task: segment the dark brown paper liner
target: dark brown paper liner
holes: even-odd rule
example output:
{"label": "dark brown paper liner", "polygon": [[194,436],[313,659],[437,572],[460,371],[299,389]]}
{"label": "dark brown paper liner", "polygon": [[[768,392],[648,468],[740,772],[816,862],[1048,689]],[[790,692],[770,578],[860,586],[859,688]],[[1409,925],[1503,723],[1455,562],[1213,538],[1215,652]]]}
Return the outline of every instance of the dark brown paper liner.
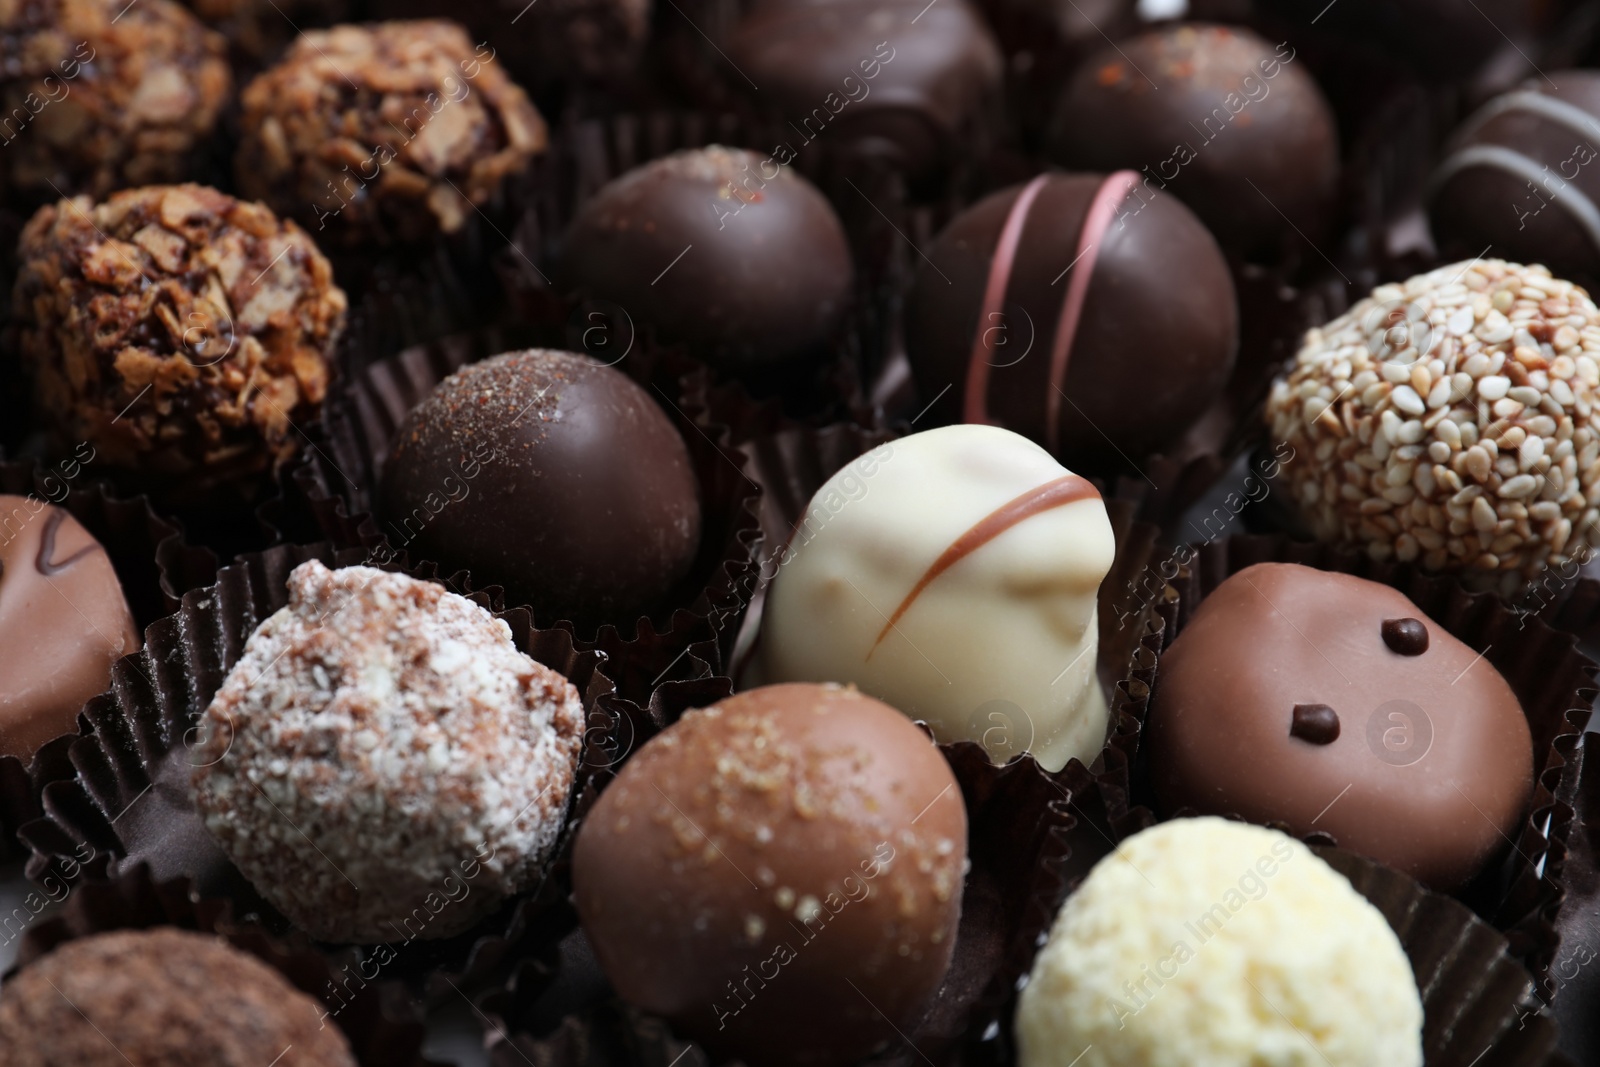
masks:
{"label": "dark brown paper liner", "polygon": [[[1576,651],[1574,637],[1521,617],[1493,595],[1469,593],[1452,579],[1426,575],[1410,567],[1376,563],[1366,556],[1343,553],[1328,546],[1294,541],[1282,536],[1240,536],[1199,546],[1192,561],[1180,567],[1156,606],[1166,619],[1162,638],[1169,647],[1207,595],[1226,578],[1258,562],[1290,562],[1353,575],[1392,586],[1410,598],[1422,612],[1465,643],[1485,651],[1485,658],[1506,678],[1528,717],[1535,759],[1534,793],[1508,853],[1455,895],[1509,939],[1511,953],[1529,967],[1548,996],[1554,945],[1547,928],[1564,892],[1558,865],[1547,861],[1564,853],[1572,822],[1571,800],[1579,767],[1574,757],[1596,693],[1596,665]],[[1135,773],[1132,801],[1154,809],[1153,796],[1143,773]],[[1328,834],[1308,836],[1308,842],[1337,844]],[[1183,563],[1176,555],[1168,563]]]}
{"label": "dark brown paper liner", "polygon": [[[90,702],[83,711],[92,731],[72,741],[42,788],[43,814],[18,834],[30,851],[28,876],[42,885],[51,877],[66,885],[146,863],[157,880],[188,876],[203,899],[230,901],[241,913],[280,933],[290,928],[222,854],[190,804],[188,739],[257,626],[287,602],[286,580],[295,566],[313,558],[335,566],[384,563],[356,548],[337,551],[325,543],[307,547],[282,546],[244,558],[219,572],[216,585],[184,595],[180,609],[147,629],[143,651],[116,664],[112,691]],[[501,611],[498,587],[475,592],[460,574],[443,582],[508,623],[518,648],[566,676],[581,693],[589,723],[585,755],[574,790],[574,807],[591,788],[594,773],[617,758],[610,721],[596,703],[613,689],[598,653],[577,649],[565,630],[537,630],[525,609]],[[549,905],[536,886],[466,933],[436,942],[417,940],[392,947],[397,959],[385,969],[390,975],[436,994],[449,976],[460,985],[482,982]],[[414,577],[440,581],[430,564],[409,568]]]}
{"label": "dark brown paper liner", "polygon": [[[21,944],[18,964],[5,977],[68,942],[116,931],[172,927],[218,936],[281,973],[290,983],[326,1007],[330,1019],[340,1027],[361,1067],[443,1067],[422,1057],[423,1020],[399,983],[382,981],[364,983],[348,977],[357,974],[357,958],[352,952],[329,958],[301,937],[278,938],[258,924],[237,918],[229,903],[199,900],[187,879],[157,881],[146,867],[135,866],[111,882],[81,885],[73,892],[62,911],[29,926]],[[336,991],[349,988],[353,995],[340,996]]]}
{"label": "dark brown paper liner", "polygon": [[[76,479],[65,477],[73,468],[40,468],[33,460],[0,461],[0,494],[26,496],[65,508],[106,550],[140,630],[176,607],[183,593],[213,581],[218,562],[209,551],[186,544],[181,527],[158,516],[144,498],[122,499],[111,495],[107,486],[78,470]],[[15,757],[0,757],[0,863],[25,854],[14,836],[21,825],[39,816],[42,785],[68,769],[67,754],[74,734],[70,732],[46,744],[28,762]]]}
{"label": "dark brown paper liner", "polygon": [[1600,735],[1586,734],[1575,755],[1582,768],[1573,795],[1561,798],[1573,808],[1571,833],[1553,850],[1550,862],[1567,889],[1559,910],[1550,909],[1551,935],[1559,938],[1559,946],[1548,976],[1554,985],[1552,1005],[1561,1025],[1563,1049],[1581,1064],[1600,1063],[1600,966],[1595,963],[1600,954]]}
{"label": "dark brown paper liner", "polygon": [[[640,704],[648,703],[653,687],[667,680],[703,677],[702,666],[721,671],[749,598],[761,535],[755,512],[760,489],[739,470],[727,441],[721,441],[699,409],[684,398],[679,383],[684,369],[696,365],[675,353],[645,348],[633,368],[677,428],[689,452],[701,492],[703,540],[691,572],[667,598],[668,606],[644,617],[582,633],[569,621],[539,618],[537,625],[569,629],[581,647],[601,651],[609,658],[607,672],[623,697]],[[316,535],[340,547],[401,554],[406,546],[394,544],[371,513],[374,490],[391,437],[407,413],[453,371],[471,362],[528,345],[530,338],[524,329],[512,327],[458,336],[408,350],[368,367],[324,413],[323,446],[308,450],[305,461],[292,472],[292,489],[316,526]]]}

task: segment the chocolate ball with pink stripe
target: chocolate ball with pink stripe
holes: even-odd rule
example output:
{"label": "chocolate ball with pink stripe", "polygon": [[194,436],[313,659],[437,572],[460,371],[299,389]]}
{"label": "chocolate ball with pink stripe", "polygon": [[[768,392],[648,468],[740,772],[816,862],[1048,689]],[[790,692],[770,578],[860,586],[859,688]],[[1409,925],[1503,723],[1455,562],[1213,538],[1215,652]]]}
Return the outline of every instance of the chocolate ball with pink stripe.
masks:
{"label": "chocolate ball with pink stripe", "polygon": [[1225,259],[1214,238],[1187,207],[1171,196],[1148,196],[1131,170],[1107,175],[1047,174],[990,195],[952,220],[919,266],[907,307],[907,350],[919,391],[946,421],[999,425],[1029,437],[1078,469],[1123,469],[1144,456],[1174,448],[1221,392],[1234,366],[1238,345],[1238,301]]}

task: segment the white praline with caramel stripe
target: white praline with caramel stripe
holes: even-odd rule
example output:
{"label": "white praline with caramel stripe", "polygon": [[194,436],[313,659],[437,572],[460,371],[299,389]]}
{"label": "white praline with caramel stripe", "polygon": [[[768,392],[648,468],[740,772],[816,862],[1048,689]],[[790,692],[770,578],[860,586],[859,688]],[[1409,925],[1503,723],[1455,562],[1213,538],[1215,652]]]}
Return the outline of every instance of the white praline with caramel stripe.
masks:
{"label": "white praline with caramel stripe", "polygon": [[768,597],[751,682],[831,681],[850,684],[929,724],[939,739],[982,742],[998,761],[1027,749],[1048,769],[1058,770],[1072,757],[1091,762],[1104,744],[1109,711],[1096,674],[1098,641],[1097,592],[1115,557],[1114,537],[1104,505],[1097,494],[1030,514],[961,558],[927,583],[891,627],[889,621],[939,559],[968,532],[1007,504],[1071,475],[1042,448],[1018,434],[990,426],[960,424],[900,439],[839,472],[815,495],[783,556]]}

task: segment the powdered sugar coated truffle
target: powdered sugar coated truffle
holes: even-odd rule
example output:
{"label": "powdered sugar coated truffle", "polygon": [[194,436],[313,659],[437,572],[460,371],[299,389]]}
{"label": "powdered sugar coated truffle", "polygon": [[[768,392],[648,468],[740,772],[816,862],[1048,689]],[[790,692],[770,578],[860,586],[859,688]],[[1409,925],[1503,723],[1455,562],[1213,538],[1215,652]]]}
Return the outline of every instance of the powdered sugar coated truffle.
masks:
{"label": "powdered sugar coated truffle", "polygon": [[1405,952],[1385,919],[1350,883],[1299,842],[1279,832],[1213,817],[1172,820],[1130,838],[1098,865],[1062,908],[1020,999],[1015,1025],[1022,1067],[1233,1067],[1240,1064],[1418,1067],[1422,1061],[1420,996]]}
{"label": "powdered sugar coated truffle", "polygon": [[582,747],[583,713],[577,692],[565,678],[515,649],[507,624],[441,586],[362,566],[332,571],[312,560],[290,574],[290,604],[260,625],[204,716],[202,742],[191,756],[195,804],[222,848],[265,898],[306,931],[323,940],[370,943],[445,937],[464,931],[532,882],[561,827]]}

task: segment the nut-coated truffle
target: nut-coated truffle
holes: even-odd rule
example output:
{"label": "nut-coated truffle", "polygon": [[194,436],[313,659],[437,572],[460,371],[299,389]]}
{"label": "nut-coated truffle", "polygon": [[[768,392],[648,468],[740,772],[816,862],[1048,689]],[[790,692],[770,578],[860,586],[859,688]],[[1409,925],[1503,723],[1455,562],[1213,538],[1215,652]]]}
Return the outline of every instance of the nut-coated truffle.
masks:
{"label": "nut-coated truffle", "polygon": [[331,571],[315,560],[298,566],[289,578],[290,604],[260,625],[204,715],[191,760],[195,806],[225,853],[265,898],[303,929],[322,941],[371,943],[443,938],[465,931],[534,881],[561,828],[582,747],[583,714],[577,692],[565,678],[515,649],[508,626],[471,602],[436,585],[362,566]]}
{"label": "nut-coated truffle", "polygon": [[1547,269],[1490,259],[1453,264],[1399,283],[1382,285],[1333,322],[1308,332],[1297,355],[1272,387],[1265,414],[1274,442],[1287,442],[1296,458],[1282,467],[1288,494],[1317,538],[1363,549],[1375,559],[1415,562],[1430,571],[1464,572],[1507,595],[1547,567],[1584,557],[1600,539],[1600,411],[1596,410],[1600,373],[1600,311],[1585,290],[1551,275]]}
{"label": "nut-coated truffle", "polygon": [[236,161],[240,191],[299,221],[327,247],[419,242],[461,230],[480,208],[493,202],[547,144],[546,124],[523,90],[512,82],[487,46],[474,47],[462,28],[444,20],[342,26],[303,33],[280,61],[249,84],[242,95],[244,135]]}
{"label": "nut-coated truffle", "polygon": [[1305,846],[1280,832],[1214,818],[1171,821],[1136,834],[1099,862],[1062,907],[1019,1000],[1015,1023],[1021,1067],[1233,1067],[1246,1063],[1317,1063],[1332,1067],[1421,1067],[1423,1015],[1420,994],[1406,952],[1381,912]]}
{"label": "nut-coated truffle", "polygon": [[821,351],[843,318],[852,291],[853,267],[844,229],[829,203],[816,188],[789,168],[753,151],[712,146],[677,153],[635,168],[608,184],[584,205],[565,238],[562,269],[566,286],[585,295],[615,302],[637,326],[653,325],[665,339],[685,342],[702,358],[732,372],[766,370]]}
{"label": "nut-coated truffle", "polygon": [[1043,445],[1069,465],[1095,471],[1119,467],[1174,444],[1219,395],[1233,368],[1240,337],[1236,293],[1226,261],[1212,236],[1179,199],[1150,192],[1130,170],[1108,175],[1048,174],[990,195],[954,218],[919,262],[906,312],[906,348],[919,391],[947,421],[998,423]]}
{"label": "nut-coated truffle", "polygon": [[234,88],[222,37],[206,29],[190,12],[170,0],[123,4],[102,0],[13,0],[0,6],[0,183],[0,190],[29,205],[81,193],[98,198],[125,187],[178,181],[193,177]]}
{"label": "nut-coated truffle", "polygon": [[1339,174],[1339,144],[1332,111],[1316,83],[1287,42],[1276,46],[1245,29],[1205,24],[1184,24],[1156,29],[1103,49],[1080,66],[1060,101],[1051,137],[1050,158],[1077,170],[1135,170],[1150,189],[1175,195],[1193,209],[1222,245],[1241,254],[1274,258],[1299,239],[1296,228],[1315,242],[1327,227]]}
{"label": "nut-coated truffle", "polygon": [[687,715],[637,752],[582,823],[574,855],[575,900],[585,931],[608,978],[628,1002],[666,1018],[719,1056],[736,1057],[755,1067],[843,1067],[913,1025],[950,964],[961,907],[967,828],[962,792],[938,749],[900,713],[847,687],[787,684],[751,690]]}
{"label": "nut-coated truffle", "polygon": [[0,993],[0,1044],[10,1067],[126,1067],[130,1064],[159,1064],[163,1067],[261,1067],[279,1061],[299,1067],[355,1067],[356,1061],[338,1027],[324,1023],[325,1008],[264,963],[219,938],[170,928],[100,934],[69,942],[25,967]]}
{"label": "nut-coated truffle", "polygon": [[1447,892],[1467,882],[1514,840],[1534,788],[1531,730],[1514,691],[1485,657],[1425,616],[1404,594],[1386,584],[1294,564],[1264,563],[1237,572],[1209,594],[1164,654],[1146,729],[1151,779],[1164,812],[1190,809],[1286,826],[1296,834],[1326,831],[1343,847],[1405,872],[1428,886]]}
{"label": "nut-coated truffle", "polygon": [[347,302],[325,259],[305,232],[264,208],[198,185],[130,189],[95,205],[86,196],[44,207],[30,220],[21,237],[14,305],[23,366],[33,380],[37,413],[66,449],[87,441],[107,464],[140,471],[152,485],[188,493],[283,464],[301,447],[297,424],[315,416],[329,386],[330,356],[343,325]]}
{"label": "nut-coated truffle", "polygon": [[394,435],[379,487],[377,512],[390,539],[417,558],[471,571],[476,583],[504,585],[509,604],[530,605],[541,626],[569,620],[588,632],[607,622],[627,630],[644,614],[657,610],[694,563],[700,543],[701,519],[698,484],[687,449],[672,422],[646,391],[617,370],[571,353],[535,350],[504,355],[457,370],[407,416]]}

